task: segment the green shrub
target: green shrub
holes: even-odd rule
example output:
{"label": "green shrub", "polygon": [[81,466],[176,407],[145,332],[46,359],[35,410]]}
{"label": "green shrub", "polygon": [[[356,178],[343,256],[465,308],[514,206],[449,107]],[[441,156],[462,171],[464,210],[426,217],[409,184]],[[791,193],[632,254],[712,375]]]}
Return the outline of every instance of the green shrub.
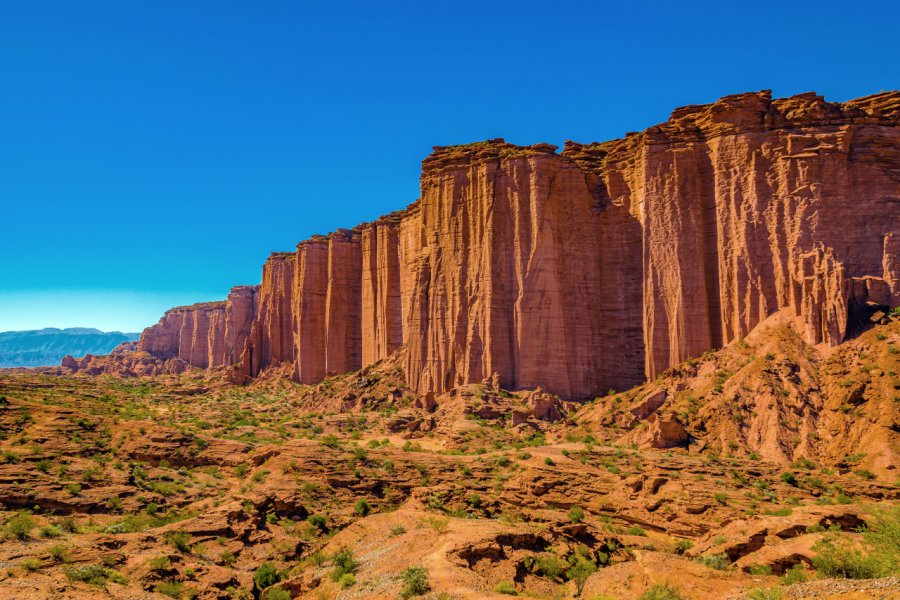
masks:
{"label": "green shrub", "polygon": [[27,512],[22,511],[16,514],[7,522],[5,530],[8,537],[20,540],[25,540],[29,538],[31,532],[35,525],[31,515]]}
{"label": "green shrub", "polygon": [[791,486],[797,487],[800,484],[796,476],[793,472],[785,472],[781,474],[781,480],[785,483]]}
{"label": "green shrub", "polygon": [[331,575],[332,581],[339,582],[345,574],[353,574],[358,567],[351,550],[345,548],[340,550],[331,557],[333,568]]}
{"label": "green shrub", "polygon": [[165,571],[171,568],[171,561],[168,556],[161,556],[151,559],[150,566],[153,571]]}
{"label": "green shrub", "polygon": [[127,581],[121,574],[114,570],[97,564],[63,568],[65,576],[71,581],[83,582],[103,587],[107,580],[122,584],[128,583]]}
{"label": "green shrub", "polygon": [[568,517],[571,522],[576,524],[581,522],[584,518],[584,512],[579,505],[573,505],[568,512]]}
{"label": "green shrub", "polygon": [[176,599],[180,598],[183,591],[183,585],[181,582],[173,581],[164,581],[159,583],[154,587],[154,591],[160,594],[168,596]]}
{"label": "green shrub", "polygon": [[768,565],[750,565],[748,568],[748,572],[752,575],[765,576],[772,574],[772,568]]}
{"label": "green shrub", "polygon": [[310,515],[307,519],[307,523],[312,527],[323,533],[327,532],[328,530],[326,517],[321,515]]}
{"label": "green shrub", "polygon": [[813,547],[820,554],[813,559],[813,564],[817,571],[824,576],[863,579],[885,577],[900,574],[900,505],[887,508],[882,508],[874,511],[867,526],[862,530],[863,548],[859,549],[848,536],[836,533],[827,536]]}
{"label": "green shrub", "polygon": [[42,566],[42,562],[38,559],[34,557],[30,557],[23,560],[20,564],[21,567],[27,571],[32,572],[39,570]]}
{"label": "green shrub", "polygon": [[748,600],[781,600],[783,596],[782,590],[779,588],[758,588],[751,590],[748,594]]}
{"label": "green shrub", "polygon": [[263,562],[255,571],[253,577],[254,584],[258,590],[262,590],[280,581],[280,575],[274,563],[270,562]]}
{"label": "green shrub", "polygon": [[406,528],[402,525],[396,525],[390,529],[389,535],[392,537],[406,533]]}
{"label": "green shrub", "polygon": [[629,535],[642,536],[646,536],[646,531],[640,526],[635,525],[630,527],[625,532]]}
{"label": "green shrub", "polygon": [[183,530],[169,532],[166,537],[168,541],[177,549],[183,552],[187,552],[189,550],[191,539],[191,535]]}
{"label": "green shrub", "polygon": [[515,596],[519,594],[512,583],[507,581],[500,581],[494,586],[493,591],[499,594],[511,595]]}
{"label": "green shrub", "polygon": [[675,545],[675,553],[681,555],[682,555],[688,550],[694,546],[693,542],[689,540],[684,539],[678,541]]}
{"label": "green shrub", "polygon": [[567,567],[567,563],[555,555],[551,554],[538,556],[535,562],[537,573],[541,575],[557,581],[561,578]]}
{"label": "green shrub", "polygon": [[345,589],[353,586],[356,582],[355,576],[351,573],[345,573],[339,578],[338,583],[341,588]]}
{"label": "green shrub", "polygon": [[567,578],[571,581],[575,582],[577,591],[577,596],[580,596],[587,579],[597,570],[596,562],[584,556],[577,556],[572,563],[566,573]]}
{"label": "green shrub", "polygon": [[358,515],[365,517],[371,512],[371,508],[367,501],[363,497],[356,502],[354,508],[354,512]]}
{"label": "green shrub", "polygon": [[703,556],[699,556],[695,558],[695,561],[705,566],[719,570],[725,570],[729,568],[731,564],[726,554],[717,554],[719,555]]}
{"label": "green shrub", "polygon": [[679,590],[667,583],[656,583],[649,589],[639,596],[637,600],[686,600]]}
{"label": "green shrub", "polygon": [[782,578],[782,582],[787,585],[806,582],[808,579],[805,568],[802,564],[798,563],[786,571],[785,572]]}
{"label": "green shrub", "polygon": [[48,553],[53,560],[57,562],[68,562],[68,554],[69,550],[68,547],[62,544],[55,544],[47,549]]}
{"label": "green shrub", "polygon": [[427,572],[423,567],[410,567],[401,572],[400,576],[403,583],[403,587],[401,591],[401,597],[405,599],[426,594],[431,589],[428,581]]}
{"label": "green shrub", "polygon": [[265,600],[291,600],[292,597],[290,592],[284,589],[280,588],[273,588],[266,593]]}

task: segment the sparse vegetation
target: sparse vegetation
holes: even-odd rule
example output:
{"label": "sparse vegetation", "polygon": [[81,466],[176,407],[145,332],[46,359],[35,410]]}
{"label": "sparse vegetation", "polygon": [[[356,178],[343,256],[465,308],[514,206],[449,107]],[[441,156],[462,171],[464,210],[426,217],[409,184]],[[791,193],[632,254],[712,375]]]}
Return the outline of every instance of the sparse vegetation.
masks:
{"label": "sparse vegetation", "polygon": [[861,533],[863,547],[859,548],[846,534],[834,532],[829,534],[815,546],[818,555],[813,559],[814,566],[819,573],[828,577],[839,577],[855,579],[863,579],[892,576],[900,573],[900,505],[887,508],[883,507],[874,511],[867,526]]}
{"label": "sparse vegetation", "polygon": [[511,582],[507,581],[500,581],[494,586],[493,590],[495,593],[507,595],[519,595],[515,587]]}
{"label": "sparse vegetation", "polygon": [[582,509],[577,505],[573,505],[568,512],[568,517],[571,522],[576,524],[581,522],[584,518],[584,513]]}
{"label": "sparse vegetation", "polygon": [[707,567],[719,570],[726,570],[730,568],[731,563],[727,556],[723,554],[716,554],[718,555],[699,556],[695,558],[695,561]]}
{"label": "sparse vegetation", "polygon": [[657,583],[650,586],[652,587],[639,596],[639,600],[686,600],[686,597],[675,587],[667,583]]}
{"label": "sparse vegetation", "polygon": [[410,567],[401,572],[400,576],[403,586],[401,593],[401,597],[405,599],[423,595],[429,592],[431,588],[428,582],[427,571],[422,567]]}

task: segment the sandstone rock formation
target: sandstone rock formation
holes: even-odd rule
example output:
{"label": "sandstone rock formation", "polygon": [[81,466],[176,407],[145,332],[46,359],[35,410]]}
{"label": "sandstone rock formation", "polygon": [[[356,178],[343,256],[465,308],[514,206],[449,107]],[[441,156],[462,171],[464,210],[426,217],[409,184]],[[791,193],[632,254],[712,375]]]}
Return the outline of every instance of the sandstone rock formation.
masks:
{"label": "sandstone rock formation", "polygon": [[141,336],[140,349],[162,359],[176,357],[198,368],[231,366],[238,380],[247,381],[272,364],[291,363],[296,380],[307,383],[372,364],[405,346],[404,371],[413,390],[437,393],[499,373],[504,389],[540,387],[567,399],[592,397],[610,388],[625,389],[701,353],[744,336],[768,316],[784,308],[795,313],[808,343],[841,343],[854,312],[874,304],[897,306],[900,296],[900,92],[882,93],[839,104],[810,93],[774,101],[767,91],[727,96],[712,104],[676,109],[668,122],[605,144],[567,143],[561,154],[548,144],[520,147],[497,140],[435,149],[423,162],[420,199],[405,210],[376,221],[301,242],[295,252],[273,254],[264,267],[260,288],[235,287],[227,301],[173,309]]}

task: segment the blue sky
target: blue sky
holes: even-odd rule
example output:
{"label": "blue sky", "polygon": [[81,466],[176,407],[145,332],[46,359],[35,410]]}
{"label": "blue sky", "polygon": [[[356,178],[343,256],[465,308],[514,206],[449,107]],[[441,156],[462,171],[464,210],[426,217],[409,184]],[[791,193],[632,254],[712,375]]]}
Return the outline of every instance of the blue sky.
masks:
{"label": "blue sky", "polygon": [[813,90],[839,101],[900,86],[900,45],[897,41],[900,3],[762,2],[412,2],[52,1],[4,2],[0,24],[0,235],[0,330],[77,326],[135,331],[156,321],[168,306],[224,297],[231,285],[259,283],[261,265],[271,250],[289,250],[309,235],[356,224],[402,207],[417,198],[419,165],[432,147],[498,137],[517,143],[605,140],[664,121],[675,106],[712,101],[725,94],[769,88],[780,96]]}

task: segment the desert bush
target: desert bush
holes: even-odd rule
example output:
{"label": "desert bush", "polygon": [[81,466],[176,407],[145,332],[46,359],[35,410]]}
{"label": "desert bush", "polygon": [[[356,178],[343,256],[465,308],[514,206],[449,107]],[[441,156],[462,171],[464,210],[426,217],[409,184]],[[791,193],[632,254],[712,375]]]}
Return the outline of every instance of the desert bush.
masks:
{"label": "desert bush", "polygon": [[354,506],[354,512],[358,515],[363,516],[367,516],[371,512],[371,508],[367,501],[363,497],[356,502]]}
{"label": "desert bush", "polygon": [[323,533],[327,532],[328,530],[326,517],[321,515],[311,515],[307,518],[307,522],[310,526]]}
{"label": "desert bush", "polygon": [[62,544],[55,544],[47,549],[48,554],[54,561],[59,562],[68,562],[68,554],[69,550],[68,547]]}
{"label": "desert bush", "polygon": [[568,564],[557,556],[550,554],[538,556],[535,561],[537,573],[554,580],[560,580]]}
{"label": "desert bush", "polygon": [[53,525],[46,525],[40,528],[40,536],[46,538],[54,538],[59,537],[63,534],[62,530],[58,527]]}
{"label": "desert bush", "polygon": [[578,556],[571,562],[571,566],[566,570],[566,577],[571,581],[575,582],[578,596],[580,596],[587,580],[592,574],[596,572],[597,568],[596,562],[584,556]]}
{"label": "desert bush", "polygon": [[91,565],[86,565],[64,568],[64,575],[71,581],[83,582],[103,587],[107,580],[122,584],[127,583],[127,580],[121,574],[114,570],[99,564],[93,564]]}
{"label": "desert bush", "polygon": [[705,566],[719,570],[725,570],[729,568],[731,564],[726,554],[717,554],[719,555],[703,556],[699,556],[695,558],[695,561]]}
{"label": "desert bush", "polygon": [[782,582],[787,585],[790,585],[796,583],[802,583],[808,580],[806,571],[803,565],[798,563],[786,571],[785,572],[782,578]]}
{"label": "desert bush", "polygon": [[514,586],[511,582],[505,581],[500,581],[494,586],[493,591],[499,594],[512,595],[519,595]]}
{"label": "desert bush", "polygon": [[748,596],[748,600],[781,600],[783,596],[782,590],[779,588],[757,588],[749,591]]}
{"label": "desert bush", "polygon": [[768,565],[750,565],[748,568],[748,572],[752,575],[772,575],[772,568]]}
{"label": "desert bush", "polygon": [[39,570],[41,568],[42,564],[40,560],[34,557],[30,557],[23,560],[20,564],[21,567],[27,571],[32,572]]}
{"label": "desert bush", "polygon": [[797,487],[800,484],[796,476],[793,472],[785,472],[781,474],[781,480],[785,483],[791,486]]}
{"label": "desert bush", "polygon": [[440,534],[443,534],[447,532],[449,528],[449,519],[444,517],[430,516],[427,520],[428,525],[435,531]]}
{"label": "desert bush", "polygon": [[21,540],[25,540],[29,538],[31,532],[35,525],[31,515],[27,512],[22,511],[18,513],[8,520],[6,524],[5,531],[7,537]]}
{"label": "desert bush", "polygon": [[291,593],[285,589],[279,588],[273,588],[266,593],[265,600],[291,600]]}
{"label": "desert bush", "polygon": [[813,560],[814,567],[823,576],[859,579],[886,577],[900,574],[900,505],[887,508],[881,508],[874,511],[867,526],[861,530],[863,546],[860,550],[847,535],[836,532],[828,535],[813,547],[819,554]]}
{"label": "desert bush", "polygon": [[358,565],[350,549],[345,548],[338,551],[331,558],[333,566],[331,574],[331,579],[336,582],[340,582],[343,576],[347,574],[353,575],[358,567]]}
{"label": "desert bush", "polygon": [[403,583],[403,587],[401,591],[401,597],[405,599],[426,594],[430,590],[430,586],[428,582],[427,571],[422,567],[411,567],[404,570],[400,576]]}
{"label": "desert bush", "polygon": [[646,531],[641,527],[636,525],[630,527],[625,531],[629,535],[642,536],[646,536]]}
{"label": "desert bush", "polygon": [[258,590],[262,590],[280,581],[280,575],[274,563],[270,562],[263,562],[255,571],[253,577],[254,584]]}
{"label": "desert bush", "polygon": [[573,505],[568,512],[568,517],[571,522],[576,524],[581,522],[584,518],[584,513],[582,509],[577,505]]}
{"label": "desert bush", "polygon": [[649,589],[639,596],[639,600],[686,600],[679,590],[667,583],[656,583]]}
{"label": "desert bush", "polygon": [[154,591],[160,594],[168,596],[177,599],[181,597],[183,590],[183,585],[181,582],[173,581],[164,581],[159,583],[154,587]]}
{"label": "desert bush", "polygon": [[191,540],[191,536],[189,533],[182,531],[172,531],[166,536],[168,541],[177,549],[183,552],[187,552],[189,549]]}

